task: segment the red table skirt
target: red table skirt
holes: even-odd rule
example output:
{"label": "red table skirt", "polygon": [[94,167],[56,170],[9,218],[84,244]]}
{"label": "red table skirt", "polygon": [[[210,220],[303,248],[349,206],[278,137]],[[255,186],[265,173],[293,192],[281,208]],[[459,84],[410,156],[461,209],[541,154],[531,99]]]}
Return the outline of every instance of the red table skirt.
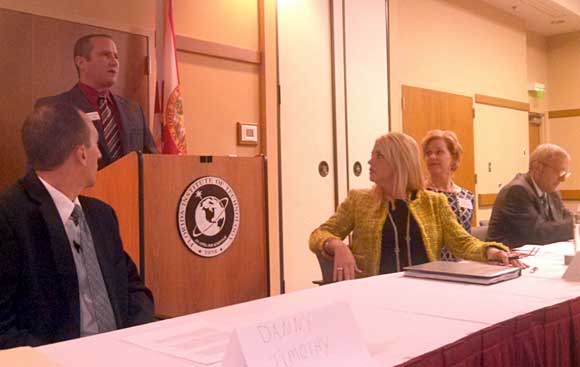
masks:
{"label": "red table skirt", "polygon": [[555,367],[580,366],[580,298],[562,303],[525,314],[489,327],[470,335],[455,342],[399,365],[406,367]]}

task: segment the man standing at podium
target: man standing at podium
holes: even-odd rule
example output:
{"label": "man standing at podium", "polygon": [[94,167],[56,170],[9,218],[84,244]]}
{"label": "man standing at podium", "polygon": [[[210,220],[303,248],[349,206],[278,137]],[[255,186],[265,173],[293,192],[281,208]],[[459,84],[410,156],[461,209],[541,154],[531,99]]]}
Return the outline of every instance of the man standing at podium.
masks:
{"label": "man standing at podium", "polygon": [[36,108],[25,121],[22,130],[22,140],[30,168],[25,176],[0,195],[0,349],[24,345],[36,346],[114,330],[153,321],[154,306],[152,293],[143,283],[133,262],[123,250],[117,219],[112,208],[99,200],[78,195],[96,182],[97,162],[101,155],[97,145],[98,135],[94,126],[85,114],[68,104],[45,104]]}
{"label": "man standing at podium", "polygon": [[142,109],[140,105],[117,95],[112,94],[110,90],[116,83],[119,71],[119,63],[116,45],[109,35],[97,34],[89,34],[78,39],[74,48],[74,62],[78,72],[79,80],[78,84],[68,91],[59,95],[44,98],[37,101],[37,105],[48,103],[68,103],[85,112],[95,125],[99,134],[99,148],[102,154],[102,158],[99,162],[99,169],[108,165],[131,151],[141,151],[145,153],[157,153],[156,146],[146,123]]}

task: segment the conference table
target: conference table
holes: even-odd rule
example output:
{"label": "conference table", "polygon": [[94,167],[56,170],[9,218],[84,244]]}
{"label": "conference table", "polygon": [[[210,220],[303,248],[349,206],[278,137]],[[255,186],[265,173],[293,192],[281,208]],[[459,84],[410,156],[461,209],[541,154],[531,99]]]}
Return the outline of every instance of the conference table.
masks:
{"label": "conference table", "polygon": [[[172,367],[208,365],[158,352],[127,342],[127,337],[177,328],[200,322],[225,330],[231,330],[264,320],[273,319],[312,308],[343,302],[349,305],[367,349],[378,366],[535,366],[571,366],[580,364],[580,309],[580,282],[565,281],[561,278],[566,269],[564,255],[574,253],[573,244],[569,241],[539,247],[538,253],[525,259],[530,268],[522,271],[522,277],[490,286],[404,277],[402,273],[392,274],[332,284],[253,301],[103,334],[39,347],[40,351],[53,361],[65,367],[162,366]],[[341,320],[332,320],[335,324],[340,325]]]}

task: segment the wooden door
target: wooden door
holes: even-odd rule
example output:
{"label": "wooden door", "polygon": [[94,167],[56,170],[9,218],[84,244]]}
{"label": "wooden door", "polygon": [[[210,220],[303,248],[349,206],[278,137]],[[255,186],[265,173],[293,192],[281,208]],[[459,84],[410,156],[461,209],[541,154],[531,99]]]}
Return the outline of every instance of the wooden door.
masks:
{"label": "wooden door", "polygon": [[[280,171],[282,254],[283,291],[287,292],[313,286],[312,281],[321,279],[320,269],[315,256],[308,248],[308,241],[311,231],[329,217],[335,210],[334,192],[335,188],[334,172],[335,168],[333,144],[333,102],[331,50],[331,22],[329,1],[295,0],[280,0],[278,4],[278,51],[280,96]],[[327,176],[319,175],[319,164],[325,161]]]}
{"label": "wooden door", "polygon": [[435,129],[451,130],[456,133],[464,151],[461,163],[453,178],[456,184],[467,189],[475,194],[474,142],[473,121],[473,101],[471,97],[407,86],[403,86],[402,92],[403,100],[403,132],[412,136],[419,144],[429,131]]}
{"label": "wooden door", "polygon": [[147,38],[143,36],[45,17],[22,13],[0,8],[0,46],[4,51],[0,60],[0,78],[4,92],[0,102],[0,127],[3,132],[0,136],[0,144],[3,148],[3,153],[0,157],[0,192],[25,173],[25,156],[20,137],[20,131],[24,118],[32,111],[35,101],[39,98],[60,93],[72,88],[78,80],[73,60],[73,49],[75,41],[83,35],[91,33],[104,33],[112,36],[117,45],[120,61],[120,75],[113,92],[140,103],[147,116],[148,104],[148,79],[145,59],[148,55]]}

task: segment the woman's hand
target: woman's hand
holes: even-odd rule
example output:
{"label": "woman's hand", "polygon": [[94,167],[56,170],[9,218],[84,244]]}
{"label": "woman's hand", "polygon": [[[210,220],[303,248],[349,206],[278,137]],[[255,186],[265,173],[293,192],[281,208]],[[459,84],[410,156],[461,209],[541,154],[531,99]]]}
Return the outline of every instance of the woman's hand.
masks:
{"label": "woman's hand", "polygon": [[334,256],[333,277],[334,282],[353,279],[355,278],[355,272],[362,273],[362,271],[357,267],[355,259],[349,247],[338,239],[330,239],[325,245],[325,250]]}
{"label": "woman's hand", "polygon": [[517,252],[507,252],[494,247],[488,247],[487,250],[487,257],[488,261],[495,261],[500,263],[503,265],[507,266],[511,265],[523,269],[528,268],[528,265],[524,263],[519,261],[520,257]]}

